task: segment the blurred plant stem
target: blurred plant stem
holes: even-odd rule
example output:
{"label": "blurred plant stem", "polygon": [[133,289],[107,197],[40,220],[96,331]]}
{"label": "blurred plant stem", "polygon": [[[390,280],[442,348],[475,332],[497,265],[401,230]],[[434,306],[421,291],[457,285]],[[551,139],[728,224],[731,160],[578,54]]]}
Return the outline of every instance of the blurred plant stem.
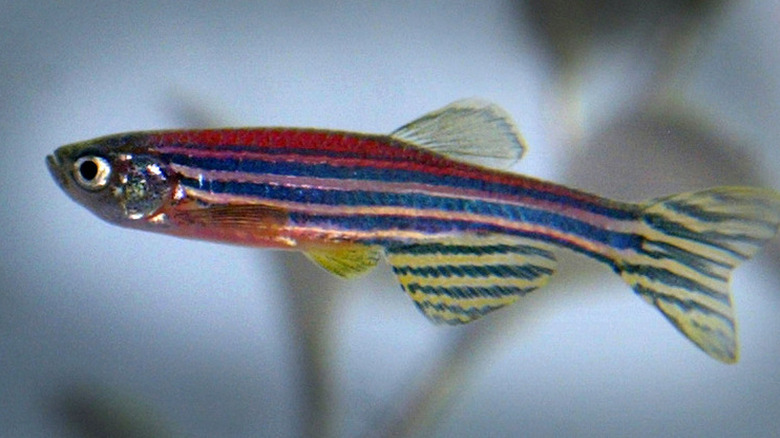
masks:
{"label": "blurred plant stem", "polygon": [[[299,366],[296,377],[299,405],[299,432],[302,437],[323,437],[336,436],[333,394],[332,373],[328,365],[332,363],[333,349],[331,343],[334,328],[331,324],[333,314],[331,306],[334,277],[305,260],[302,255],[283,251],[273,251],[281,270],[281,287],[288,304],[288,323],[295,364]],[[229,118],[212,108],[198,96],[174,89],[170,105],[171,112],[186,126],[197,128],[231,125]],[[311,290],[313,285],[319,285],[318,290]]]}
{"label": "blurred plant stem", "polygon": [[[705,44],[730,3],[728,0],[673,0],[629,1],[601,0],[553,1],[523,0],[518,3],[521,17],[534,29],[538,44],[544,51],[554,71],[551,94],[548,100],[552,106],[551,114],[556,114],[554,137],[568,145],[576,145],[587,138],[591,130],[601,128],[593,125],[592,112],[603,114],[610,101],[622,105],[623,98],[589,101],[588,97],[590,84],[601,82],[592,77],[595,71],[605,72],[603,64],[617,60],[613,66],[607,66],[607,71],[614,68],[617,76],[622,71],[620,66],[632,65],[636,76],[625,89],[626,96],[634,95],[640,106],[662,106],[679,98],[680,84],[687,79],[686,74],[697,60]],[[610,80],[618,83],[626,78],[616,76]]]}
{"label": "blurred plant stem", "polygon": [[87,438],[118,437],[131,438],[154,437],[169,437],[175,435],[163,419],[149,406],[142,400],[124,392],[118,391],[96,384],[84,382],[63,388],[53,397],[52,404],[53,410],[66,424],[71,431],[79,436]]}
{"label": "blurred plant stem", "polygon": [[[335,408],[333,374],[330,366],[333,362],[333,336],[337,329],[332,326],[334,277],[304,259],[298,254],[279,251],[274,253],[281,264],[281,276],[289,305],[289,321],[299,372],[301,435],[322,437],[337,436],[336,423],[339,414]],[[413,388],[411,392],[400,393],[374,415],[378,420],[361,436],[388,437],[425,436],[437,426],[442,416],[468,388],[467,382],[487,350],[495,347],[492,337],[501,327],[506,327],[509,317],[517,317],[515,312],[498,312],[491,317],[474,324],[453,329],[445,353],[434,355],[423,376],[417,375],[403,388]],[[320,285],[316,290],[311,290],[312,285]]]}
{"label": "blurred plant stem", "polygon": [[[332,304],[333,276],[304,259],[302,255],[283,251],[274,251],[281,268],[282,290],[287,292],[285,296],[289,304],[289,328],[298,367],[300,399],[301,437],[323,437],[336,436],[334,420],[335,420],[332,374],[330,367],[333,357],[333,347],[331,342],[334,331],[331,322],[333,318]],[[314,285],[319,285],[316,290],[311,290]]]}
{"label": "blurred plant stem", "polygon": [[[452,329],[452,334],[447,347],[428,364],[426,372],[415,375],[413,381],[403,387],[413,388],[413,393],[403,392],[387,402],[374,423],[360,436],[376,438],[395,438],[431,436],[444,415],[461,396],[469,390],[469,383],[489,352],[496,348],[499,333],[506,335],[510,319],[515,320],[518,313],[505,310],[493,313],[489,317],[468,325]],[[512,331],[517,328],[513,325]]]}

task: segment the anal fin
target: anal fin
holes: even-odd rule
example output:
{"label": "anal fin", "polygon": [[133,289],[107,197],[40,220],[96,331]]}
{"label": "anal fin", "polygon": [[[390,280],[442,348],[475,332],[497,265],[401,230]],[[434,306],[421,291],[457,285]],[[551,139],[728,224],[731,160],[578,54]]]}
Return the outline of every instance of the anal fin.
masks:
{"label": "anal fin", "polygon": [[454,325],[470,322],[492,311],[512,303],[522,296],[544,285],[555,271],[556,262],[549,245],[538,241],[509,236],[495,235],[469,235],[450,237],[418,243],[390,247],[386,251],[387,258],[404,289],[423,313],[434,322]]}

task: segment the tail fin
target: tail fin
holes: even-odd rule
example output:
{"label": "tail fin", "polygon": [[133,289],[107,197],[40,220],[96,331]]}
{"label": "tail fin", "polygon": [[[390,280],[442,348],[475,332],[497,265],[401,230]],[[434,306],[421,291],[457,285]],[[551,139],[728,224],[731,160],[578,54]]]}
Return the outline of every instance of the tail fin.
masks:
{"label": "tail fin", "polygon": [[653,200],[644,204],[637,232],[642,238],[641,246],[616,264],[621,277],[644,299],[658,308],[680,331],[709,355],[725,363],[735,363],[738,359],[738,349],[735,313],[729,288],[730,273],[738,264],[754,255],[766,241],[774,236],[780,223],[780,194],[771,190],[741,187],[722,187],[697,192],[685,193]]}

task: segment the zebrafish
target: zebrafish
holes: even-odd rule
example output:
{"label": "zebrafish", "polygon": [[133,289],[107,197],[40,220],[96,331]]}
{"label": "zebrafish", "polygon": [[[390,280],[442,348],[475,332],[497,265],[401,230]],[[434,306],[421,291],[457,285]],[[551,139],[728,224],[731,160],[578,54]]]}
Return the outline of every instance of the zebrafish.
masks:
{"label": "zebrafish", "polygon": [[610,266],[646,301],[656,307],[678,330],[710,356],[728,364],[738,361],[737,327],[729,282],[730,272],[776,234],[780,220],[780,194],[772,190],[746,187],[721,187],[663,197],[639,203],[619,202],[556,184],[504,171],[523,156],[526,146],[509,115],[495,105],[475,99],[457,101],[384,135],[301,128],[258,128],[151,131],[112,135],[61,147],[46,159],[53,178],[70,197],[109,223],[184,237],[299,251],[333,274],[347,278],[369,271],[384,256],[404,290],[423,313],[436,323],[463,324],[474,320],[543,286],[556,270],[555,249],[567,248]]}

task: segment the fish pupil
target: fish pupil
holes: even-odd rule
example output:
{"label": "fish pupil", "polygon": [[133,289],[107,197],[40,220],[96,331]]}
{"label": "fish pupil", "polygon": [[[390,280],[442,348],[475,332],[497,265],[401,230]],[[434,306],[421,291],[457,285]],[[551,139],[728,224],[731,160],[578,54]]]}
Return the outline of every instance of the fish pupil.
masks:
{"label": "fish pupil", "polygon": [[98,172],[98,164],[91,160],[82,162],[79,168],[79,172],[82,178],[87,181],[91,181],[97,176]]}

